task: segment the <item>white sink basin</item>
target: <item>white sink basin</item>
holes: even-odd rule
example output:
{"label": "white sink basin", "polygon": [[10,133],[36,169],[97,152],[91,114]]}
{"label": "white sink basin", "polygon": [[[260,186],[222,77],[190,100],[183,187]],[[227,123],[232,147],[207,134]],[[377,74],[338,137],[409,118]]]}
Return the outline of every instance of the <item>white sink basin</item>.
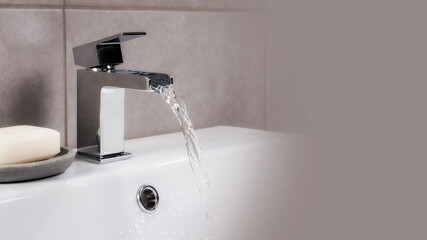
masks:
{"label": "white sink basin", "polygon": [[[140,239],[207,239],[280,239],[280,227],[283,215],[282,202],[284,198],[284,158],[290,157],[292,136],[263,131],[220,126],[197,131],[204,155],[212,189],[215,216],[213,221],[206,220],[203,205],[188,160],[182,133],[177,133],[137,139],[126,141],[126,150],[133,153],[132,159],[103,165],[99,165],[83,161],[77,159],[65,173],[49,178],[36,181],[10,184],[0,184],[0,238],[7,240],[36,240],[97,239],[101,240]],[[141,211],[137,205],[136,192],[143,184],[149,184],[156,188],[160,197],[158,208],[154,213],[148,214]]]}

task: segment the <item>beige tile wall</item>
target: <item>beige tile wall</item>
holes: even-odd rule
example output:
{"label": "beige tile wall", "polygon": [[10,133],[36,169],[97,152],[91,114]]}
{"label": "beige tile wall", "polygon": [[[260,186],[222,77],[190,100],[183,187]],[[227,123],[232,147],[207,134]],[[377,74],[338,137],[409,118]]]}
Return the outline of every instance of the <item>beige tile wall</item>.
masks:
{"label": "beige tile wall", "polygon": [[[72,47],[120,32],[129,31],[144,31],[148,33],[146,37],[128,42],[123,45],[123,51],[125,62],[120,68],[168,73],[174,76],[175,87],[186,101],[188,110],[196,128],[208,127],[218,125],[227,125],[263,129],[265,124],[265,103],[263,13],[253,11],[254,5],[242,5],[239,0],[229,1],[129,1],[120,1],[120,6],[115,1],[77,0],[56,1],[36,0],[16,1],[0,0],[0,64],[2,71],[0,75],[0,127],[22,124],[30,124],[54,128],[61,132],[63,144],[76,147],[76,67],[73,62]],[[127,90],[126,103],[126,138],[133,138],[178,131],[179,126],[160,97],[154,94],[142,94]]]}

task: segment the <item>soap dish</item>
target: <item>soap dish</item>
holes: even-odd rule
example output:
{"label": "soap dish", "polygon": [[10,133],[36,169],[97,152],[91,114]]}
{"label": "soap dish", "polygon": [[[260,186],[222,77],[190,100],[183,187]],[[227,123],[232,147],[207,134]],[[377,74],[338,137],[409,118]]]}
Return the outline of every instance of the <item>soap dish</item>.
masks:
{"label": "soap dish", "polygon": [[60,153],[51,158],[44,160],[34,162],[18,164],[0,165],[0,183],[5,183],[26,181],[38,179],[47,177],[55,175],[64,172],[72,163],[75,157],[76,152],[74,150],[62,147]]}

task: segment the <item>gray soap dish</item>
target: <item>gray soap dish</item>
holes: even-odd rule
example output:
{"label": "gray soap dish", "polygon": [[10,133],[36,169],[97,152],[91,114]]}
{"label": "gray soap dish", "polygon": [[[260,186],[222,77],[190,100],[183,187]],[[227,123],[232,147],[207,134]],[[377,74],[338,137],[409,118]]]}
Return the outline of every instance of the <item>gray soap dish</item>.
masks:
{"label": "gray soap dish", "polygon": [[5,183],[26,181],[38,179],[47,177],[55,175],[64,172],[72,163],[75,157],[76,152],[74,150],[62,147],[60,153],[51,158],[44,160],[34,162],[18,164],[4,165],[0,165],[0,183]]}

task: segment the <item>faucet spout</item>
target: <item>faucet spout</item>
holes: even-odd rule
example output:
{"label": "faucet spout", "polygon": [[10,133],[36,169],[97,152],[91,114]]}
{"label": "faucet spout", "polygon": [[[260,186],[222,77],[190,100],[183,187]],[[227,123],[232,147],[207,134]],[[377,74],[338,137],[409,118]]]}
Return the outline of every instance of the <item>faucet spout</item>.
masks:
{"label": "faucet spout", "polygon": [[86,69],[90,72],[96,72],[96,77],[101,76],[105,79],[101,85],[120,88],[138,90],[146,92],[154,92],[160,86],[168,86],[173,84],[173,79],[170,75],[162,73],[144,72],[140,71],[128,70],[116,70],[114,69],[106,71],[98,71],[91,69]]}
{"label": "faucet spout", "polygon": [[[140,82],[139,86],[135,88],[130,86],[128,87],[125,86],[124,88],[130,88],[138,90],[141,90],[149,92],[155,92],[158,87],[161,86],[168,86],[173,84],[173,79],[170,75],[162,73],[143,72],[139,71],[125,70],[116,70],[112,72],[123,76],[125,76],[122,78],[129,78],[129,81],[130,80],[136,77],[137,78],[141,79],[145,83]],[[125,85],[127,84],[123,82]]]}

